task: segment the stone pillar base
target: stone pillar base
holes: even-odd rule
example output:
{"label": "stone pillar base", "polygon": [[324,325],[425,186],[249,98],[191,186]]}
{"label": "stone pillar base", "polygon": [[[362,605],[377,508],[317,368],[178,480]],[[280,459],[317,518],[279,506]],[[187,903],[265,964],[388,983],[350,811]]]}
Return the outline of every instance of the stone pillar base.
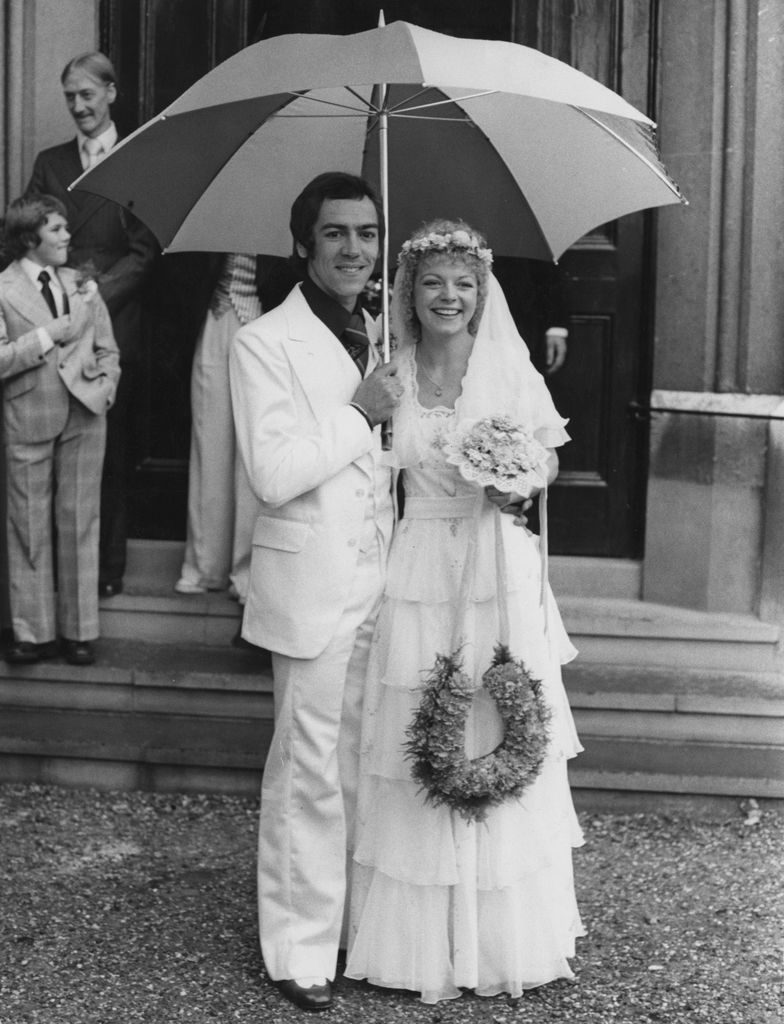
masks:
{"label": "stone pillar base", "polygon": [[[775,419],[782,401],[780,396],[653,391],[651,407],[672,410],[652,415],[643,588],[644,600],[709,611],[759,614],[761,601],[763,551],[766,537],[765,502],[771,422],[779,432],[783,427]],[[784,565],[784,543],[779,543],[781,560]],[[777,458],[784,461],[784,444]]]}

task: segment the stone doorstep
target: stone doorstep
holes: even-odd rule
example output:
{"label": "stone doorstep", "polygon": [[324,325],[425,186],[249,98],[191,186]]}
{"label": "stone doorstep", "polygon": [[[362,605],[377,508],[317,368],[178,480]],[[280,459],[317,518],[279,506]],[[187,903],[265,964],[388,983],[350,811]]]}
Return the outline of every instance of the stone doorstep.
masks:
{"label": "stone doorstep", "polygon": [[744,798],[750,797],[780,800],[784,799],[784,779],[747,778],[736,776],[706,776],[682,774],[669,774],[650,772],[632,772],[589,770],[570,766],[569,779],[573,790],[595,790],[625,792],[715,796]]}
{"label": "stone doorstep", "polygon": [[[93,666],[71,666],[57,659],[22,667],[0,663],[0,703],[28,703],[33,695],[47,704],[75,700],[87,708],[93,700],[99,707],[113,702],[112,691],[181,691],[174,700],[188,702],[188,693],[244,696],[249,700],[272,694],[270,655],[262,650],[239,649],[230,645],[210,646],[103,638],[96,643],[97,661]],[[634,664],[598,665],[578,659],[562,669],[571,706],[575,709],[722,715],[784,719],[784,678],[776,673],[686,669]]]}
{"label": "stone doorstep", "polygon": [[[641,591],[642,568],[639,560],[565,556],[552,555],[549,560],[551,585],[556,594],[590,597],[600,594],[606,597],[633,600],[639,598]],[[160,596],[170,596],[181,571],[185,544],[178,541],[130,540],[128,547],[128,565],[125,579],[127,592],[131,594],[154,594]]]}
{"label": "stone doorstep", "polygon": [[236,648],[229,644],[211,646],[177,643],[158,643],[109,637],[104,637],[95,642],[96,664],[89,666],[71,666],[58,659],[43,661],[30,666],[10,666],[0,661],[0,685],[8,693],[14,681],[23,681],[27,684],[71,684],[69,689],[125,687],[184,690],[210,690],[255,693],[271,693],[272,686],[269,653],[260,649]]}
{"label": "stone doorstep", "polygon": [[[0,663],[0,720],[9,730],[0,742],[0,778],[31,778],[77,785],[254,792],[272,724],[272,693],[268,659],[261,653],[232,647],[106,639],[99,641],[97,664],[83,668],[51,661],[20,669]],[[784,689],[780,677],[767,673],[671,671],[660,668],[585,665],[578,661],[564,667],[565,681],[586,752],[569,769],[576,790],[783,798],[781,763],[784,742],[776,738],[784,717]]]}
{"label": "stone doorstep", "polygon": [[[568,632],[580,634],[648,639],[674,639],[732,641],[776,644],[781,632],[777,625],[764,622],[753,616],[721,612],[709,612],[652,603],[630,598],[584,597],[568,595],[558,597],[558,605]],[[100,605],[102,618],[112,619],[120,613],[175,617],[184,620],[198,617],[216,620],[229,620],[236,625],[242,616],[241,606],[224,592],[210,592],[199,595],[178,595],[172,591],[165,595],[138,592],[134,589],[115,597],[102,599]]]}
{"label": "stone doorstep", "polygon": [[726,671],[623,664],[599,665],[578,660],[563,667],[563,676],[571,706],[587,709],[611,708],[616,710],[673,712],[772,717],[784,717],[784,677],[778,673]]}

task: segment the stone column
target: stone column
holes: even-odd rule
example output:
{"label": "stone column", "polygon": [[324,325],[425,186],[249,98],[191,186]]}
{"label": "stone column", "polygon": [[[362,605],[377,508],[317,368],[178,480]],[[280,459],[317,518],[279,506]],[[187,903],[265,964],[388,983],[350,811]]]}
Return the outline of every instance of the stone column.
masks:
{"label": "stone column", "polygon": [[[695,0],[689,3],[661,0],[659,124],[663,159],[689,199],[688,209],[668,208],[657,213],[657,282],[653,404],[679,411],[653,416],[643,586],[645,599],[716,611],[759,612],[765,545],[773,542],[771,516],[765,516],[769,458],[782,458],[780,446],[769,447],[770,427],[765,417],[777,409],[784,386],[784,141],[778,99],[784,89],[784,6],[751,0]],[[784,587],[782,579],[766,581],[768,609],[775,605],[773,594]]]}

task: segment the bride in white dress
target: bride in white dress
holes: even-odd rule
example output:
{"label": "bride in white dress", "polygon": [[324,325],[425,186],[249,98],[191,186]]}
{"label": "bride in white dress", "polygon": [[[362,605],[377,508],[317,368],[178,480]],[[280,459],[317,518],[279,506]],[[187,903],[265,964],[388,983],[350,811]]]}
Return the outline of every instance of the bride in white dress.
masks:
{"label": "bride in white dress", "polygon": [[[418,991],[425,1003],[456,997],[466,988],[488,996],[504,992],[514,996],[555,979],[573,977],[568,961],[582,928],[574,894],[571,851],[582,842],[567,780],[567,760],[580,751],[559,668],[575,655],[548,587],[542,587],[543,561],[536,538],[498,509],[520,499],[466,480],[442,452],[443,441],[458,424],[500,414],[527,426],[548,451],[548,483],[558,472],[554,449],[569,439],[540,374],[535,371],[490,267],[492,257],[480,236],[464,223],[439,221],[421,228],[403,248],[391,305],[404,398],[394,420],[394,455],[403,472],[406,502],[392,547],[386,588],[372,648],[363,715],[358,816],[353,863],[346,976],[379,985]],[[414,777],[405,744],[435,657],[459,652],[462,668],[477,689],[465,727],[465,752],[471,760],[493,752],[504,738],[504,722],[481,680],[503,631],[512,654],[538,680],[549,714],[547,753],[540,772],[521,794],[488,807],[478,821],[428,797]]]}

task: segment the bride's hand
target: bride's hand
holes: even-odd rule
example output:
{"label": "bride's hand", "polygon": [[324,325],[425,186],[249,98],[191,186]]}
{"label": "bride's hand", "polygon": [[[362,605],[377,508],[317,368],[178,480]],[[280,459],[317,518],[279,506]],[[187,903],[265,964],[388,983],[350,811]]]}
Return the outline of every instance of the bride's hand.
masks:
{"label": "bride's hand", "polygon": [[524,498],[515,492],[502,492],[492,485],[488,485],[484,489],[489,501],[498,507],[502,513],[515,516],[514,524],[523,527],[527,526],[527,518],[525,514],[532,504],[532,498]]}

